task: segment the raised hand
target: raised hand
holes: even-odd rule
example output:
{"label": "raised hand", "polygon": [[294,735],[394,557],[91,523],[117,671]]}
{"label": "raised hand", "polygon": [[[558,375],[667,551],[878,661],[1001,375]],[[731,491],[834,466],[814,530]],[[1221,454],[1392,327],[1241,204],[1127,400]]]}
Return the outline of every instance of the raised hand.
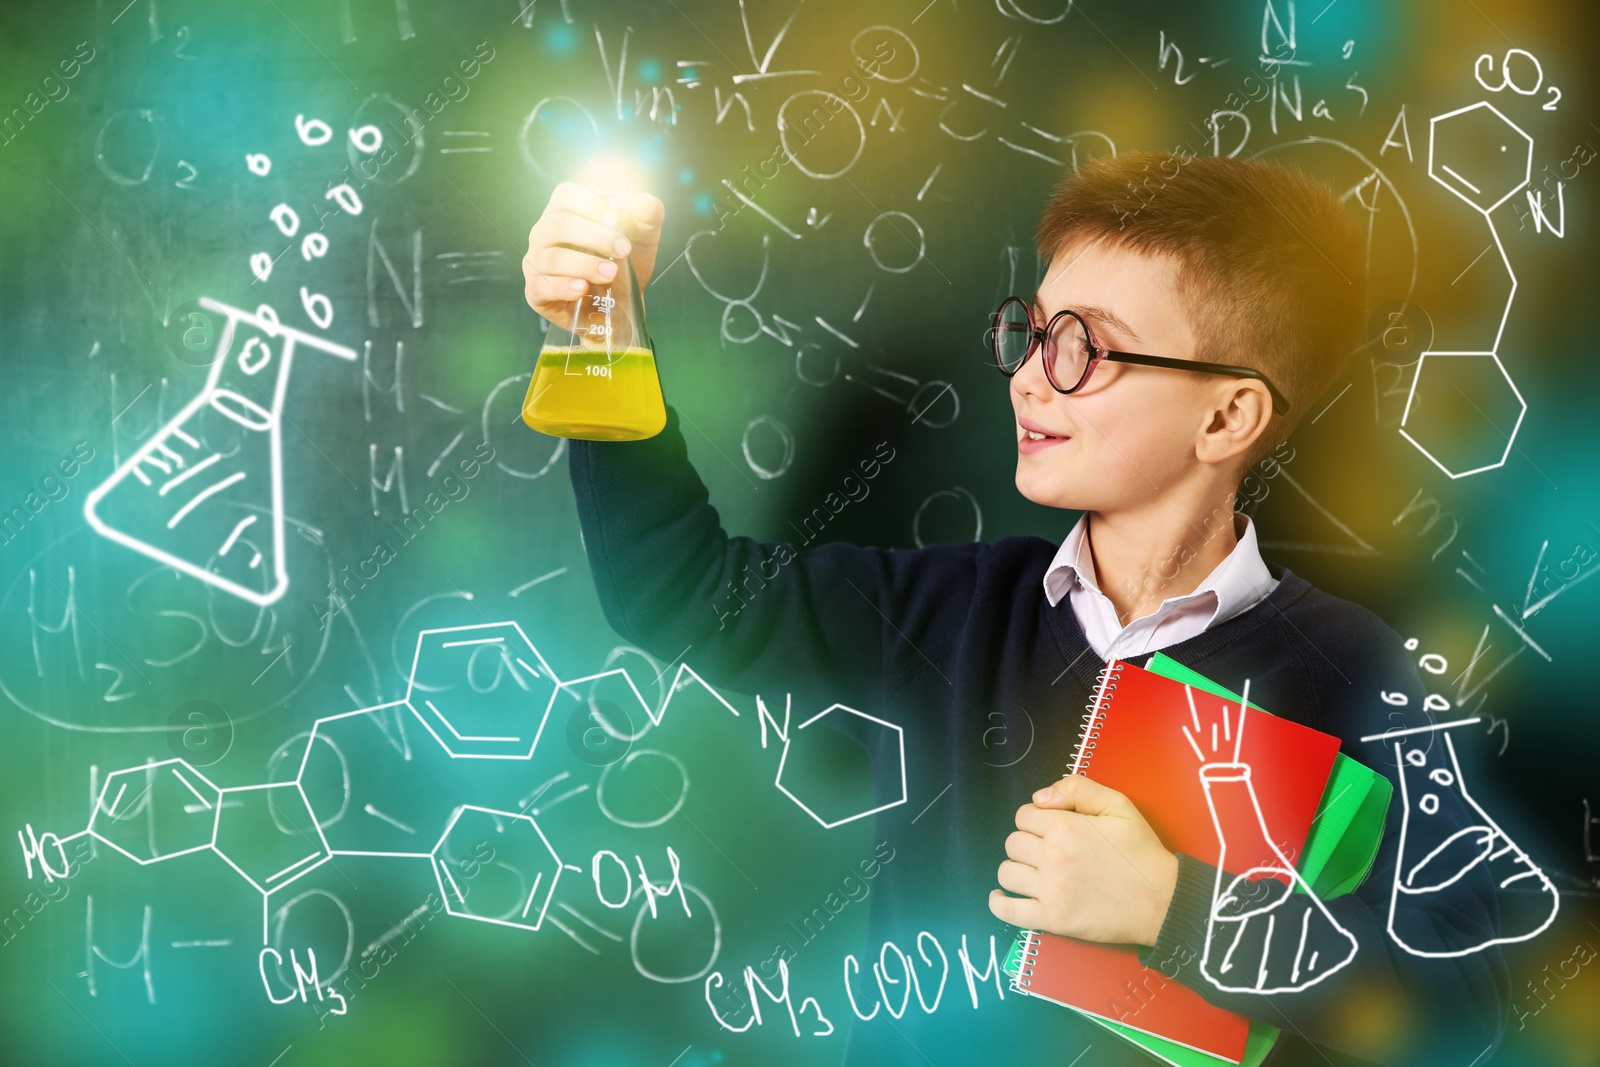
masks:
{"label": "raised hand", "polygon": [[529,232],[529,250],[522,260],[527,304],[554,325],[571,328],[575,301],[593,286],[608,286],[617,277],[619,256],[630,258],[641,289],[647,284],[655,265],[665,213],[663,201],[647,193],[636,194],[621,217],[609,209],[604,198],[589,187],[569,180],[556,186],[541,216]]}

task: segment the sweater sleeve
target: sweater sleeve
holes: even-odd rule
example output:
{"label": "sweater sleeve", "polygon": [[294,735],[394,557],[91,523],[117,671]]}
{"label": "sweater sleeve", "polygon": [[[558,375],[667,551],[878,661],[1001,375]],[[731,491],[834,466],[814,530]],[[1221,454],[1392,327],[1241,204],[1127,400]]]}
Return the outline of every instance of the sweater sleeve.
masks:
{"label": "sweater sleeve", "polygon": [[[1497,939],[1531,933],[1554,904],[1554,889],[1545,896],[1524,857],[1469,798],[1454,751],[1480,736],[1469,729],[1433,729],[1417,670],[1403,653],[1382,657],[1386,674],[1357,678],[1316,725],[1341,736],[1343,752],[1389,777],[1395,786],[1380,848],[1367,879],[1353,892],[1319,902],[1272,879],[1253,882],[1181,853],[1177,887],[1156,945],[1140,949],[1141,962],[1194,989],[1209,1001],[1313,1042],[1393,1066],[1478,1063],[1502,1039],[1511,981]],[[1513,896],[1529,905],[1515,921],[1501,911]],[[1361,737],[1408,729],[1371,742]],[[1514,883],[1536,892],[1512,894]]]}
{"label": "sweater sleeve", "polygon": [[[688,455],[677,409],[669,405],[665,429],[652,438],[626,442],[570,441],[570,470],[583,542],[604,616],[619,634],[665,662],[686,661],[709,681],[747,693],[782,690],[830,701],[876,700],[899,668],[942,660],[973,597],[980,543],[906,550],[828,543],[801,549],[786,541],[765,542],[727,534]],[[881,444],[875,458],[851,470],[870,493],[869,471],[882,478],[895,453]],[[815,524],[800,527],[812,537],[821,531]]]}

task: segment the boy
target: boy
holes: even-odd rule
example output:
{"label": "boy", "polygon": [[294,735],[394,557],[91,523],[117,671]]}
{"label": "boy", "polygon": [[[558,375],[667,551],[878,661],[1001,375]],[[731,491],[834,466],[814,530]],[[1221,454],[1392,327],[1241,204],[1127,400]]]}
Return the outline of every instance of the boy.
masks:
{"label": "boy", "polygon": [[[664,658],[686,655],[710,682],[744,692],[792,692],[795,709],[847,703],[902,726],[910,801],[879,813],[875,830],[904,857],[885,867],[868,917],[872,948],[891,939],[917,963],[916,1004],[894,1011],[908,979],[862,963],[852,1021],[846,1062],[959,1064],[1015,1058],[1039,1063],[1147,1064],[1146,1057],[1067,1009],[1013,994],[973,1011],[953,958],[946,1004],[928,1012],[938,958],[911,954],[925,929],[947,945],[976,934],[971,966],[983,970],[986,917],[1088,940],[1138,945],[1142,961],[1214,1002],[1283,1030],[1271,1063],[1332,1062],[1317,1044],[1394,1064],[1468,1063],[1499,1041],[1510,984],[1499,949],[1444,955],[1494,938],[1499,918],[1494,883],[1481,863],[1426,900],[1400,896],[1394,921],[1427,930],[1428,958],[1401,947],[1386,932],[1402,802],[1392,747],[1360,738],[1426,722],[1420,676],[1398,637],[1374,615],[1260,559],[1254,525],[1233,507],[1239,483],[1341,374],[1363,323],[1363,256],[1354,225],[1330,191],[1296,171],[1263,161],[1142,154],[1095,161],[1057,183],[1035,235],[1049,266],[1042,286],[996,312],[990,339],[1016,415],[1017,488],[1032,501],[1084,512],[1060,546],[1031,537],[899,551],[831,543],[803,550],[726,535],[687,456],[675,409],[658,437],[629,443],[572,442],[570,469],[584,541],[604,612],[619,634]],[[1253,702],[1340,738],[1342,752],[1397,780],[1382,852],[1362,887],[1325,905],[1359,946],[1351,964],[1301,993],[1222,993],[1200,971],[1216,868],[1163,847],[1128,798],[1083,776],[1061,777],[1104,662],[1115,657],[1141,664],[1157,649],[1238,691],[1249,678]],[[631,243],[583,186],[560,185],[532,233],[524,266],[529,304],[559,323],[577,295],[615,275],[605,256],[631,255],[642,285],[653,268],[665,209],[653,196],[634,199]],[[866,732],[880,804],[899,797],[899,751]],[[713,604],[741,574],[773,575],[724,627]],[[984,741],[1000,716],[1016,739],[1035,734],[1025,755],[1002,763]],[[1277,904],[1278,922],[1299,926],[1311,903],[1301,894]],[[1154,169],[1168,178],[1153,197],[1133,199],[1126,191]],[[1441,815],[1464,828],[1472,822],[1450,789]],[[1262,948],[1250,966],[1289,968]]]}

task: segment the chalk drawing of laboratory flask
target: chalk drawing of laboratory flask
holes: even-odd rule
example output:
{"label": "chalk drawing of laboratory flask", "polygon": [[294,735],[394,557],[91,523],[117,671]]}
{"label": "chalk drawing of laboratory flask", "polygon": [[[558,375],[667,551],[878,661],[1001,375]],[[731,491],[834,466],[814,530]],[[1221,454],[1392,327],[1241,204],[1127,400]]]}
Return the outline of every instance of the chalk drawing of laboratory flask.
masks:
{"label": "chalk drawing of laboratory flask", "polygon": [[[1301,991],[1317,984],[1350,963],[1357,951],[1357,940],[1335,920],[1321,900],[1310,889],[1267,832],[1247,763],[1210,763],[1200,768],[1200,778],[1222,846],[1200,970],[1221,991],[1270,994]],[[1273,857],[1233,877],[1225,873],[1229,853]],[[1298,922],[1278,923],[1278,909],[1288,901],[1306,901]],[[1238,949],[1248,933],[1250,946],[1243,955]]]}
{"label": "chalk drawing of laboratory flask", "polygon": [[[1191,746],[1203,762],[1198,773],[1219,842],[1217,869],[1200,972],[1220,991],[1267,994],[1297,992],[1315,985],[1352,962],[1357,950],[1356,938],[1340,925],[1306,883],[1269,833],[1252,780],[1251,764],[1240,761],[1249,697],[1248,682],[1243,692],[1236,722],[1232,723],[1228,704],[1221,705],[1222,743],[1233,742],[1232,759],[1226,759],[1213,724],[1209,755],[1201,746],[1206,735],[1195,709],[1192,690],[1186,688],[1195,729],[1183,728]],[[1290,900],[1306,902],[1297,922],[1290,918],[1279,926],[1280,908]],[[1227,874],[1230,854],[1250,866],[1237,876]]]}
{"label": "chalk drawing of laboratory flask", "polygon": [[[1559,893],[1544,872],[1503,831],[1468,792],[1448,730],[1480,721],[1475,718],[1388,732],[1362,739],[1392,741],[1400,773],[1402,816],[1399,850],[1393,881],[1387,930],[1396,945],[1418,957],[1446,958],[1470,955],[1494,945],[1528,940],[1548,928],[1559,911]],[[1456,946],[1441,946],[1440,931],[1445,928],[1419,907],[1398,911],[1402,901],[1440,894],[1481,863],[1486,864],[1499,890],[1499,933]],[[1446,834],[1456,821],[1432,819],[1441,809],[1440,794],[1456,790],[1474,823]],[[1512,901],[1507,891],[1521,895],[1530,887],[1534,896]]]}
{"label": "chalk drawing of laboratory flask", "polygon": [[[224,318],[208,377],[200,392],[87,495],[83,514],[91,527],[106,538],[250,603],[265,607],[281,598],[289,587],[284,541],[282,413],[295,348],[301,344],[351,362],[357,358],[355,351],[280,324],[268,307],[253,314],[204,298],[200,306]],[[203,421],[220,418],[237,443],[225,452],[210,444]],[[264,516],[268,527],[263,537],[258,527]]]}

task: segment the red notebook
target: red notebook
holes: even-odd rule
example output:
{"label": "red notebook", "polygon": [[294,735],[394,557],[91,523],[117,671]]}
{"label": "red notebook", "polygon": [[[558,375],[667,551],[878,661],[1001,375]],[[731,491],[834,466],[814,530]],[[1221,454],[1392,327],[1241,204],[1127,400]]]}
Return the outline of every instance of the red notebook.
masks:
{"label": "red notebook", "polygon": [[[1251,764],[1251,778],[1269,831],[1292,862],[1299,856],[1338,751],[1338,738],[1252,708],[1236,750],[1233,731],[1241,716],[1239,705],[1116,659],[1107,665],[1088,710],[1069,773],[1081,773],[1128,796],[1168,848],[1216,864],[1222,851],[1198,770],[1205,762],[1241,762]],[[1236,1063],[1243,1059],[1249,1022],[1246,1017],[1209,1004],[1197,992],[1138,962],[1136,947],[1089,942],[1035,931],[1030,933],[1022,966],[1012,988],[1141,1030]],[[1231,844],[1226,868],[1233,873],[1277,863],[1256,828],[1243,826],[1229,841],[1255,842],[1260,855],[1247,854]]]}

